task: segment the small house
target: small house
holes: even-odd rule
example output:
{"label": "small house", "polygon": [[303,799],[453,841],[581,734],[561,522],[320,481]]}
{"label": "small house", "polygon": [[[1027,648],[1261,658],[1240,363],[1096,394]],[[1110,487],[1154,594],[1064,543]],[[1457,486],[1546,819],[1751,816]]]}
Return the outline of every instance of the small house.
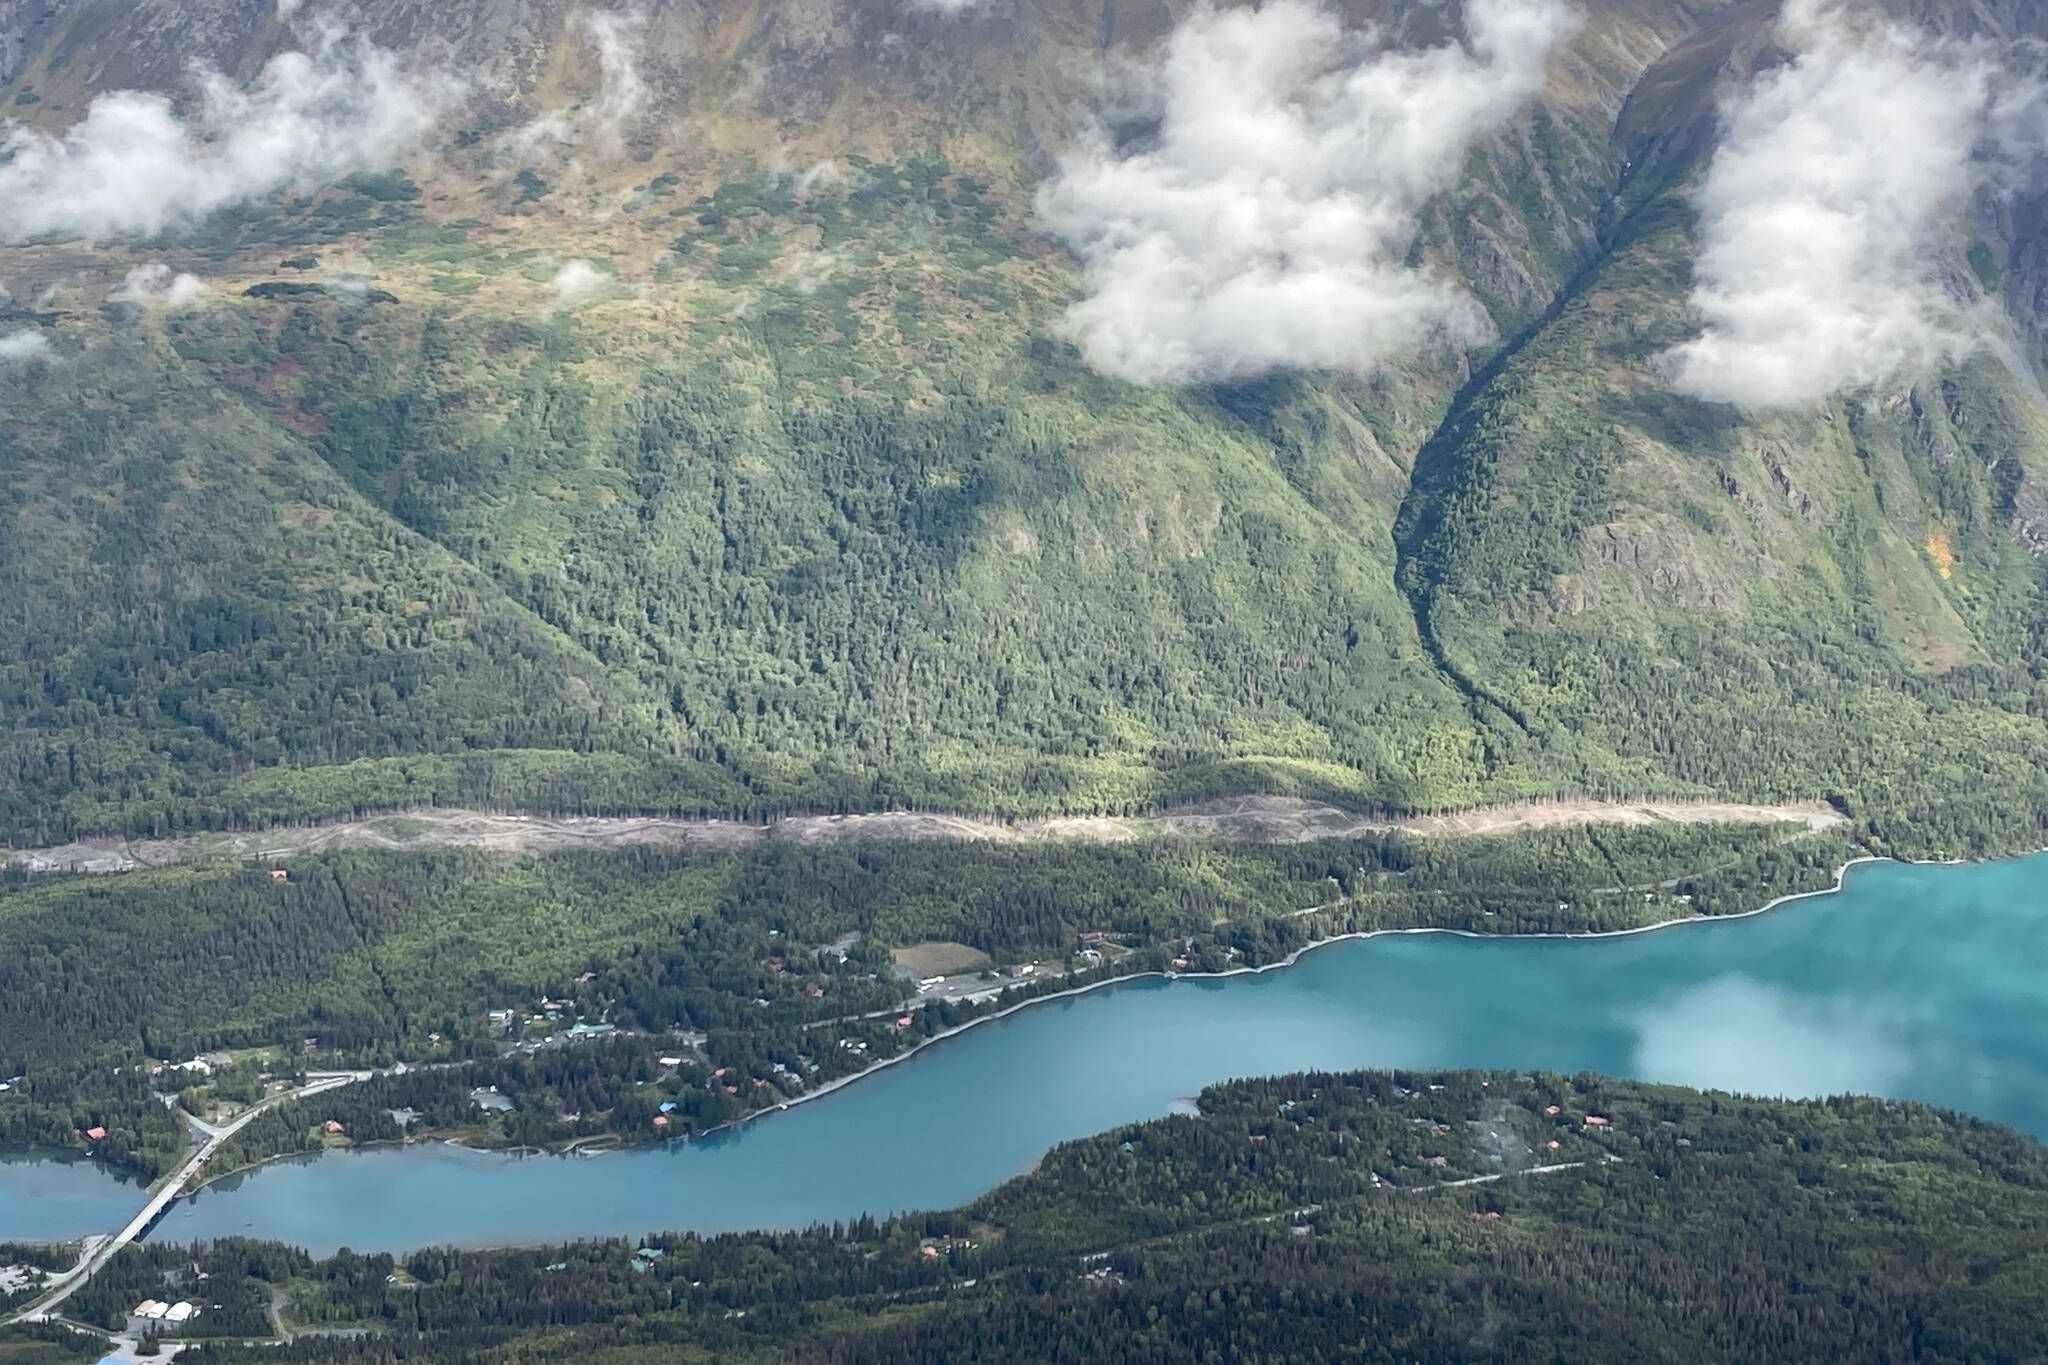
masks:
{"label": "small house", "polygon": [[489,1113],[500,1113],[513,1111],[515,1105],[511,1098],[502,1094],[494,1087],[471,1090],[471,1099],[481,1109]]}
{"label": "small house", "polygon": [[278,868],[269,869],[269,876],[273,881],[282,882],[287,882],[291,879],[288,869]]}
{"label": "small house", "polygon": [[330,1135],[338,1135],[344,1132],[344,1125],[337,1121],[330,1119],[324,1123],[324,1131]]}
{"label": "small house", "polygon": [[107,1135],[105,1129],[99,1125],[84,1130],[83,1135],[88,1139],[96,1142],[103,1140]]}
{"label": "small house", "polygon": [[154,1336],[183,1327],[200,1312],[197,1306],[187,1302],[167,1303],[152,1299],[144,1301],[129,1313],[127,1328],[129,1334],[138,1338]]}

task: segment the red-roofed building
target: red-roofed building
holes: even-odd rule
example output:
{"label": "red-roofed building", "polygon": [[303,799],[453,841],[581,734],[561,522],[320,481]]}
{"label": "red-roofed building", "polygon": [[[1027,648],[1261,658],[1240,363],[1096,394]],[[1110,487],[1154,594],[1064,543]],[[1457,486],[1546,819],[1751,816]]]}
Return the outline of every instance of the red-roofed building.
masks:
{"label": "red-roofed building", "polygon": [[1604,1117],[1593,1115],[1588,1115],[1585,1120],[1586,1125],[1590,1126],[1599,1127],[1609,1126],[1610,1120]]}
{"label": "red-roofed building", "polygon": [[325,1131],[331,1135],[337,1135],[344,1132],[344,1126],[339,1122],[331,1119],[325,1122],[324,1127]]}
{"label": "red-roofed building", "polygon": [[103,1140],[106,1136],[106,1131],[103,1127],[95,1126],[84,1131],[84,1136],[93,1141]]}
{"label": "red-roofed building", "polygon": [[269,875],[272,880],[277,881],[290,881],[290,875],[288,870],[281,868],[275,868],[270,870]]}
{"label": "red-roofed building", "polygon": [[652,1121],[654,1127],[666,1127],[669,1121],[666,1115],[656,1115]]}

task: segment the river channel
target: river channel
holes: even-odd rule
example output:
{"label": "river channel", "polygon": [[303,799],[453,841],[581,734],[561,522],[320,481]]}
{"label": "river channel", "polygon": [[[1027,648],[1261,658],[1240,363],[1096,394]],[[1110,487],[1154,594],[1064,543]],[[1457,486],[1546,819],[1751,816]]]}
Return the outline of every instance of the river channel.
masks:
{"label": "river channel", "polygon": [[[588,1235],[775,1227],[960,1203],[1033,1166],[1050,1145],[1184,1106],[1207,1083],[1245,1075],[1363,1067],[1591,1070],[1698,1086],[1797,1096],[1853,1090],[1947,1104],[2048,1136],[2048,855],[1970,866],[1859,865],[1840,893],[1792,902],[1764,914],[1605,938],[1486,938],[1403,933],[1325,945],[1285,969],[1222,978],[1136,981],[1037,1006],[975,1028],[838,1092],[702,1141],[594,1157],[509,1158],[427,1143],[285,1161],[218,1184],[174,1205],[149,1236],[180,1241],[242,1235],[281,1239],[319,1252],[537,1243]],[[69,1238],[118,1226],[140,1196],[95,1167],[17,1159],[0,1164],[0,1238]]]}

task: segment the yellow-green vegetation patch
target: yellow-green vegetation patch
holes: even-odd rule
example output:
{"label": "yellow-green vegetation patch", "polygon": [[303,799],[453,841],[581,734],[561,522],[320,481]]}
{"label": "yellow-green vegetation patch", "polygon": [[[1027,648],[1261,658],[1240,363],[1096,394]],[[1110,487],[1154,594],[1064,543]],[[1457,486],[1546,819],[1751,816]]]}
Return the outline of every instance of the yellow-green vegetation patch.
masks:
{"label": "yellow-green vegetation patch", "polygon": [[895,965],[919,977],[927,977],[979,970],[992,964],[988,954],[965,944],[941,941],[928,941],[892,949],[891,955]]}

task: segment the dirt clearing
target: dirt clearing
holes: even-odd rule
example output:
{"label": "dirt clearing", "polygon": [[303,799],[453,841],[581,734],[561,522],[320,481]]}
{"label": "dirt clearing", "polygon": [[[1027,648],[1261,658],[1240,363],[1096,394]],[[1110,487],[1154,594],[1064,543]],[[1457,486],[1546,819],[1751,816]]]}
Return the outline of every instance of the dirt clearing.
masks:
{"label": "dirt clearing", "polygon": [[892,959],[897,969],[921,979],[979,970],[992,964],[988,955],[968,945],[944,941],[929,941],[892,950]]}
{"label": "dirt clearing", "polygon": [[1290,797],[1248,797],[1137,817],[1080,816],[1018,821],[915,812],[790,817],[767,823],[646,817],[567,817],[491,813],[458,809],[416,809],[367,819],[166,840],[85,839],[57,847],[11,853],[4,858],[38,871],[108,872],[214,858],[273,860],[328,850],[472,847],[512,854],[640,846],[738,848],[771,838],[816,845],[856,840],[1021,843],[1049,841],[1120,843],[1174,836],[1203,840],[1283,844],[1393,832],[1424,836],[1502,834],[1589,824],[1650,825],[1660,823],[1792,823],[1816,830],[1843,822],[1843,815],[1821,801],[1769,805],[1676,801],[1623,802],[1561,801],[1518,803],[1429,816],[1370,817]]}

